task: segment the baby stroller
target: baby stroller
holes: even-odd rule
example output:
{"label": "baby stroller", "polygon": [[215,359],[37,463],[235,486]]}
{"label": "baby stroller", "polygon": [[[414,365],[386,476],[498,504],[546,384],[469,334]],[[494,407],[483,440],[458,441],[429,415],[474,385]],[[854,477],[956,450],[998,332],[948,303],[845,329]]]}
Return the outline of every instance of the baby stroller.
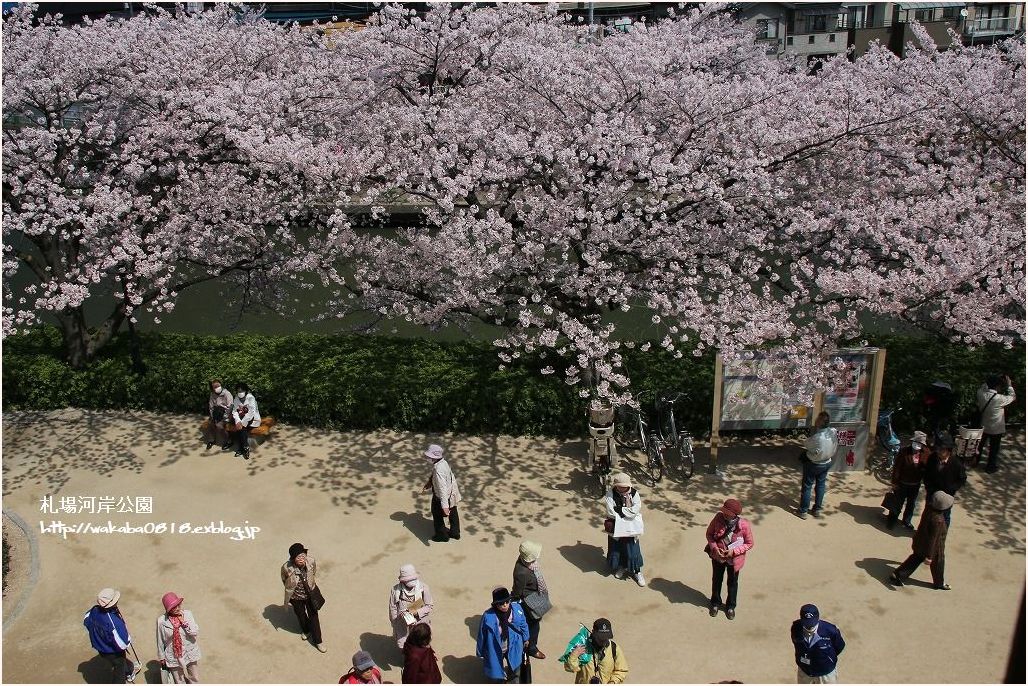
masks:
{"label": "baby stroller", "polygon": [[600,496],[610,488],[611,474],[617,468],[618,461],[616,443],[613,437],[614,431],[614,406],[608,399],[596,399],[591,402],[588,411],[590,437],[591,435],[588,468]]}

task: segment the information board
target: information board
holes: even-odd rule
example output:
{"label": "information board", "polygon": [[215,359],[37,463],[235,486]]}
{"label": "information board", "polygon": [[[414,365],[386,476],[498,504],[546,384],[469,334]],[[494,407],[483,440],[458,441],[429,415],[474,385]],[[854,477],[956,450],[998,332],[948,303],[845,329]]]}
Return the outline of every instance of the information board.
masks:
{"label": "information board", "polygon": [[760,377],[770,373],[771,364],[764,354],[754,353],[753,359],[725,361],[721,373],[721,399],[719,430],[800,428],[809,426],[809,409],[806,404],[783,398],[783,389],[780,383],[773,384],[770,392],[760,386]]}

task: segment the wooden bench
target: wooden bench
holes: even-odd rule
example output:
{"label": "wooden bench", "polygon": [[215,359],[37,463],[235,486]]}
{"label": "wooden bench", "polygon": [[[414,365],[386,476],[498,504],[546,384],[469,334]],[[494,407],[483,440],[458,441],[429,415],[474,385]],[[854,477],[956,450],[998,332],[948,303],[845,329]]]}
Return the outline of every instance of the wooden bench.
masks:
{"label": "wooden bench", "polygon": [[[249,436],[249,446],[252,450],[270,438],[272,428],[276,424],[276,420],[272,417],[268,416],[263,416],[261,422],[258,427],[251,429]],[[210,421],[209,417],[203,421],[200,426],[201,435],[206,436]],[[226,423],[226,430],[231,437],[236,431]]]}

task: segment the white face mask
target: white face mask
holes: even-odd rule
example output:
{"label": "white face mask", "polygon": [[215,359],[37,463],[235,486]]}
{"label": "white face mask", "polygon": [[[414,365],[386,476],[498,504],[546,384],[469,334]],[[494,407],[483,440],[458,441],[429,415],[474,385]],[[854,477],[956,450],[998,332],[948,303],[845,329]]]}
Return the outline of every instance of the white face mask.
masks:
{"label": "white face mask", "polygon": [[212,389],[214,394],[221,394],[222,390],[221,386],[216,386]]}
{"label": "white face mask", "polygon": [[244,392],[239,392],[237,395],[237,397],[241,400],[245,399],[246,395],[246,393]]}
{"label": "white face mask", "polygon": [[410,580],[412,581],[408,581],[404,582],[404,586],[408,589],[414,589],[416,585],[416,580]]}

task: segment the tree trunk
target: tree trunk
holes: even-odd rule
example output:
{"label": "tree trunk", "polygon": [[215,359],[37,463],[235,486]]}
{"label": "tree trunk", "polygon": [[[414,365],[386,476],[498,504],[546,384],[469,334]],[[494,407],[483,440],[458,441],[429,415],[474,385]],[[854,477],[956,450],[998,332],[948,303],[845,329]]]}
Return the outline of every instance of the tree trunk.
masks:
{"label": "tree trunk", "polygon": [[69,365],[74,369],[82,369],[94,358],[97,352],[113,338],[126,318],[119,305],[92,333],[87,326],[82,307],[70,308],[58,314],[57,318],[61,328],[66,359]]}
{"label": "tree trunk", "polygon": [[130,353],[133,372],[138,376],[145,376],[147,369],[142,357],[140,342],[137,331],[133,322],[129,318],[128,323],[128,329],[130,337]]}

